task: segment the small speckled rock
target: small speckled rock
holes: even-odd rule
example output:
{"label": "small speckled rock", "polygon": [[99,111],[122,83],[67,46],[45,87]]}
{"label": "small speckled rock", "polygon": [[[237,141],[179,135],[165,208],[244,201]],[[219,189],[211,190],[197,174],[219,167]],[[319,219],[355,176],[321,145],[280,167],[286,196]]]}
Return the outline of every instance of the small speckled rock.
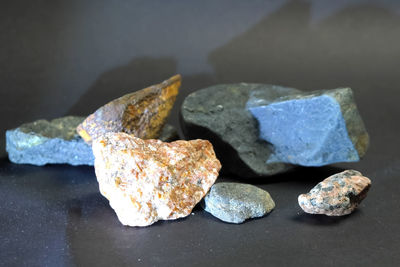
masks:
{"label": "small speckled rock", "polygon": [[201,138],[209,140],[213,145],[217,155],[223,165],[223,171],[231,173],[241,177],[256,177],[272,175],[288,170],[291,166],[283,163],[266,163],[271,156],[273,149],[270,144],[265,141],[259,139],[259,133],[257,121],[246,108],[246,104],[250,96],[253,92],[257,91],[259,96],[272,101],[279,97],[301,92],[296,89],[264,84],[256,84],[240,83],[238,84],[223,84],[213,86],[199,90],[191,94],[184,100],[181,110],[181,124],[183,132],[186,138],[190,139]]}
{"label": "small speckled rock", "polygon": [[190,214],[194,206],[203,198],[215,181],[221,167],[220,163],[216,157],[210,142],[205,140],[178,141],[167,143],[155,139],[143,140],[124,133],[108,133],[99,138],[95,139],[92,146],[95,157],[95,170],[101,194],[107,198],[122,224],[132,226],[145,226],[150,225],[159,220],[169,220],[184,217]]}
{"label": "small speckled rock", "polygon": [[92,140],[97,138],[108,132],[123,132],[134,135],[136,137],[144,139],[153,139],[158,137],[174,104],[181,82],[181,75],[176,75],[159,84],[151,86],[141,90],[128,94],[116,99],[101,107],[92,114],[87,117],[77,128],[77,132],[86,142],[90,144]]}
{"label": "small speckled rock", "polygon": [[275,204],[268,192],[252,185],[237,183],[217,183],[211,187],[211,189],[204,199],[203,205],[205,210],[221,220],[230,223],[241,223],[250,218],[261,217],[270,212],[274,209]]}
{"label": "small speckled rock", "polygon": [[268,163],[283,162],[306,166],[320,166],[340,162],[351,162],[358,161],[366,152],[369,142],[369,138],[354,101],[352,90],[348,87],[339,89],[327,90],[285,96],[272,101],[255,96],[251,97],[247,105],[250,111],[259,122],[260,132],[260,137],[273,145],[273,155],[268,159]]}
{"label": "small speckled rock", "polygon": [[346,171],[330,176],[315,186],[309,193],[300,195],[298,198],[299,205],[305,212],[313,214],[324,214],[330,216],[340,216],[350,214],[360,203],[365,197],[371,185],[371,180],[363,176],[360,172],[353,170],[346,170]]}
{"label": "small speckled rock", "polygon": [[6,131],[6,148],[9,158],[13,163],[26,164],[41,165],[57,163],[63,164],[64,163],[74,165],[93,165],[94,159],[91,147],[84,142],[76,132],[77,125],[83,121],[84,117],[68,116],[49,121],[45,120],[40,120],[33,122],[24,124],[15,129]]}

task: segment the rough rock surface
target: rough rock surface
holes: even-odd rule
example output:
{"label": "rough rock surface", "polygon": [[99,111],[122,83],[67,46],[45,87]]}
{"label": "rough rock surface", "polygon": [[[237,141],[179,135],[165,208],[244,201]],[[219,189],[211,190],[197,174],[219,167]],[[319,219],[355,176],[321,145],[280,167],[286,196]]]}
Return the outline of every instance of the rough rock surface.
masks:
{"label": "rough rock surface", "polygon": [[261,217],[270,212],[274,209],[275,204],[268,192],[252,185],[237,183],[217,183],[211,187],[211,189],[204,199],[203,205],[205,210],[223,221],[231,223],[241,223],[250,218]]}
{"label": "rough rock surface", "polygon": [[92,140],[97,138],[108,132],[124,132],[143,139],[152,139],[158,137],[173,106],[181,83],[181,75],[176,75],[161,83],[121,97],[112,101],[101,107],[88,117],[77,127],[77,131],[86,142],[90,144]]}
{"label": "rough rock surface", "polygon": [[107,198],[122,224],[132,226],[147,226],[159,220],[167,220],[180,218],[189,215],[193,208],[204,196],[215,181],[221,166],[215,155],[211,143],[205,140],[179,141],[164,143],[159,140],[143,140],[124,133],[109,133],[100,138],[95,139],[92,146],[95,157],[95,170],[99,185],[100,192]]}
{"label": "rough rock surface", "polygon": [[306,166],[320,166],[340,162],[349,162],[358,161],[366,152],[369,142],[369,138],[354,101],[352,90],[349,88],[331,89],[282,97],[272,102],[258,97],[252,97],[247,104],[250,111],[259,121],[260,137],[274,146],[274,154],[268,159],[268,163],[283,162]]}
{"label": "rough rock surface", "polygon": [[313,214],[324,214],[330,216],[340,216],[350,214],[360,203],[365,197],[371,185],[371,180],[363,176],[360,172],[353,170],[346,170],[346,171],[330,176],[315,186],[309,193],[300,195],[298,198],[299,205],[305,212]]}
{"label": "rough rock surface", "polygon": [[82,139],[76,132],[77,125],[83,121],[84,117],[68,116],[49,121],[45,120],[40,120],[33,122],[24,124],[15,129],[6,131],[6,149],[11,162],[23,164],[44,165],[50,163],[65,163],[73,165],[93,165],[94,159],[91,147],[85,143]]}
{"label": "rough rock surface", "polygon": [[237,175],[243,177],[253,177],[271,175],[288,170],[290,166],[286,164],[278,163],[266,163],[271,155],[272,147],[266,142],[259,139],[259,132],[256,120],[246,108],[246,104],[251,94],[256,92],[265,99],[272,101],[279,97],[300,92],[296,89],[270,85],[240,83],[238,84],[225,84],[209,87],[195,92],[189,95],[184,101],[181,110],[181,124],[185,137],[190,139],[199,138],[210,140],[213,145],[217,155],[223,165],[223,170]]}
{"label": "rough rock surface", "polygon": [[[83,139],[76,133],[76,127],[87,117],[73,116],[67,116],[49,121],[43,119],[33,122],[24,124],[15,129],[6,131],[6,148],[10,162],[21,164],[29,164],[41,166],[47,164],[55,164],[88,165],[94,165],[94,158],[91,146],[85,143]],[[177,131],[172,125],[166,124],[163,128],[158,139],[165,142],[173,141],[179,139]]]}

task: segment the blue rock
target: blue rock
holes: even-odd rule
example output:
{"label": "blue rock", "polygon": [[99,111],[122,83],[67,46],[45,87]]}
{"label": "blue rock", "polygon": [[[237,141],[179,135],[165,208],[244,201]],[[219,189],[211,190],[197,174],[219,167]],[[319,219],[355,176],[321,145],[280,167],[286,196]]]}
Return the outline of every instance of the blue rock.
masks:
{"label": "blue rock", "polygon": [[67,116],[62,118],[55,119],[51,121],[44,120],[40,120],[30,123],[26,123],[15,129],[6,131],[6,148],[10,161],[21,164],[29,164],[41,166],[47,164],[53,164],[55,163],[77,165],[94,165],[94,158],[91,147],[85,143],[81,137],[76,132],[76,128],[86,117]]}
{"label": "blue rock", "polygon": [[283,162],[306,166],[321,166],[333,163],[358,161],[366,152],[369,142],[369,138],[354,102],[351,88],[342,88],[340,89],[328,90],[294,95],[283,97],[271,102],[264,99],[260,99],[255,95],[247,102],[247,107],[259,123],[260,138],[266,140],[274,146],[274,152],[266,163]]}
{"label": "blue rock", "polygon": [[[21,164],[29,164],[41,166],[47,164],[59,164],[82,165],[94,166],[94,156],[91,147],[76,133],[76,127],[87,117],[71,116],[67,116],[49,121],[43,119],[33,122],[24,124],[15,129],[6,131],[6,148],[10,162]],[[166,124],[162,130],[159,138],[165,142],[173,141],[179,139],[179,135],[173,126]]]}

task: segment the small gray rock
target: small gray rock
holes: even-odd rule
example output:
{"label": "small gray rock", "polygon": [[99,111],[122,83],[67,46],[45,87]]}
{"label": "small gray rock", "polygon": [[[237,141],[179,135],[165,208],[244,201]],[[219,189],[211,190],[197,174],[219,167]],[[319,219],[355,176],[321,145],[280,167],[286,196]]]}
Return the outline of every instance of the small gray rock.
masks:
{"label": "small gray rock", "polygon": [[204,199],[203,205],[205,210],[221,220],[230,223],[241,223],[250,218],[261,217],[270,212],[274,209],[275,204],[268,192],[252,185],[237,183],[217,183],[212,186],[210,191]]}
{"label": "small gray rock", "polygon": [[[29,164],[41,166],[47,164],[59,164],[82,165],[94,166],[94,158],[92,148],[76,133],[76,127],[87,117],[73,116],[67,116],[49,121],[43,119],[30,123],[26,123],[15,129],[6,131],[6,149],[11,162],[21,164]],[[176,129],[172,125],[165,125],[159,138],[163,141],[167,142],[179,139]]]}
{"label": "small gray rock", "polygon": [[91,147],[85,143],[81,137],[76,133],[76,128],[86,117],[67,116],[49,121],[43,119],[33,122],[24,124],[15,129],[6,131],[6,148],[10,161],[21,164],[29,164],[41,166],[47,164],[52,164],[57,163],[61,164],[82,165],[94,165],[94,158]]}

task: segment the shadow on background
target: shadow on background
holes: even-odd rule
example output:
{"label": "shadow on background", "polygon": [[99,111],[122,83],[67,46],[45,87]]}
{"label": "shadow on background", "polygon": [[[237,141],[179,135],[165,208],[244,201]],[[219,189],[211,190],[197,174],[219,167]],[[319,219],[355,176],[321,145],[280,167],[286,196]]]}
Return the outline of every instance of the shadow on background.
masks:
{"label": "shadow on background", "polygon": [[176,73],[177,63],[173,58],[160,58],[158,59],[146,57],[143,57],[134,59],[126,65],[113,69],[102,74],[96,81],[80,98],[77,103],[73,105],[67,113],[68,114],[72,114],[87,115],[95,111],[96,109],[112,100],[120,97],[124,95],[147,87],[160,82],[172,76]]}

